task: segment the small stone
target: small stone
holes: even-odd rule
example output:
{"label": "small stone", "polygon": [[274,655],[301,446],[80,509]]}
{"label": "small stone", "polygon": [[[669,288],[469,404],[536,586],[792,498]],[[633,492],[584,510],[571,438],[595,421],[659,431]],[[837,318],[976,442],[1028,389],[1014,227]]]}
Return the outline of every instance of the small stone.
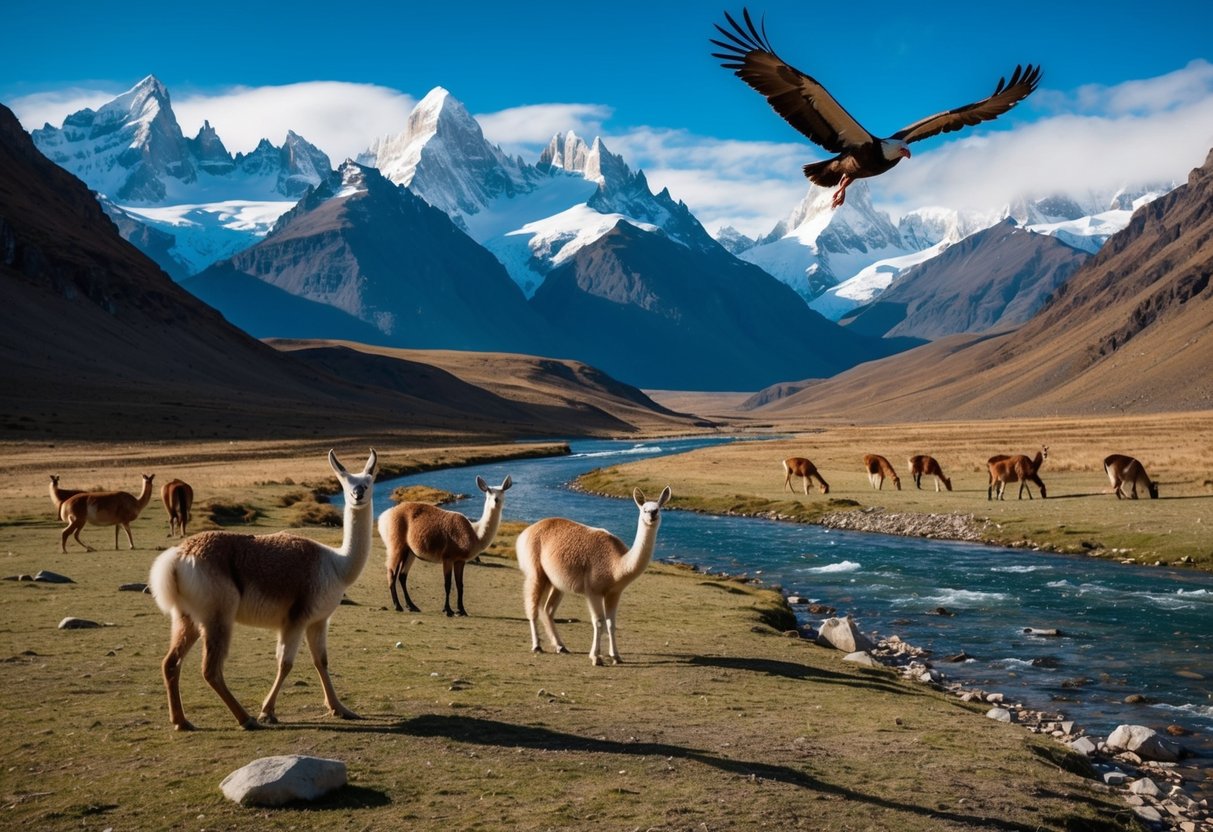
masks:
{"label": "small stone", "polygon": [[961,663],[969,661],[974,658],[965,651],[961,651],[961,652],[944,658],[944,661],[951,663]]}
{"label": "small stone", "polygon": [[394,646],[397,649],[402,649],[403,647],[403,642],[401,641],[397,641]]}
{"label": "small stone", "polygon": [[811,604],[808,608],[808,612],[813,615],[828,616],[832,616],[836,613],[836,608],[823,604]]}
{"label": "small stone", "polygon": [[954,617],[955,613],[941,606],[928,611],[926,615],[934,615],[946,617]]}
{"label": "small stone", "polygon": [[295,800],[315,800],[347,783],[347,770],[344,761],[297,755],[282,755],[258,759],[231,773],[219,785],[227,799],[244,805],[279,806]]}
{"label": "small stone", "polygon": [[1081,737],[1068,745],[1070,749],[1084,756],[1090,756],[1097,752],[1097,745],[1089,737]]}
{"label": "small stone", "polygon": [[1123,701],[1127,704],[1147,704],[1151,701],[1144,694],[1132,694],[1125,697]]}
{"label": "small stone", "polygon": [[787,599],[788,604],[801,605],[809,603],[808,599],[803,596],[797,595],[790,595]]}
{"label": "small stone", "polygon": [[1177,724],[1169,724],[1165,729],[1168,734],[1172,736],[1185,736],[1189,734],[1189,730]]}
{"label": "small stone", "polygon": [[60,574],[46,570],[42,570],[34,575],[33,580],[39,582],[62,584],[75,583],[72,579]]}
{"label": "small stone", "polygon": [[1012,715],[1010,711],[1005,708],[997,707],[989,709],[986,714],[987,717],[994,720],[1006,723],[1010,723],[1012,720]]}
{"label": "small stone", "polygon": [[1060,637],[1064,634],[1058,629],[1023,628],[1023,633],[1026,634],[1039,637]]}
{"label": "small stone", "polygon": [[138,592],[142,593],[148,591],[148,587],[147,584],[138,582],[120,584],[117,591],[124,592]]}
{"label": "small stone", "polygon": [[1147,777],[1143,777],[1130,783],[1129,790],[1134,794],[1152,797],[1157,797],[1161,796],[1161,791],[1153,780]]}
{"label": "small stone", "polygon": [[1066,735],[1072,734],[1074,729],[1075,722],[1069,720],[1065,721],[1061,721],[1060,728]]}
{"label": "small stone", "polygon": [[1004,701],[1004,694],[1000,693],[986,693],[985,700],[990,703],[1000,703]]}
{"label": "small stone", "polygon": [[1050,656],[1046,656],[1042,657],[1038,657],[1031,660],[1032,666],[1048,669],[1053,669],[1058,668],[1061,664],[1060,659]]}
{"label": "small stone", "polygon": [[69,616],[62,619],[57,627],[64,630],[98,628],[102,626],[99,622]]}
{"label": "small stone", "polygon": [[1138,816],[1145,820],[1153,822],[1161,821],[1161,815],[1157,810],[1152,807],[1146,806],[1134,807],[1133,810]]}
{"label": "small stone", "polygon": [[1102,778],[1106,784],[1112,786],[1119,786],[1124,784],[1128,779],[1126,774],[1117,770],[1113,770],[1105,773]]}

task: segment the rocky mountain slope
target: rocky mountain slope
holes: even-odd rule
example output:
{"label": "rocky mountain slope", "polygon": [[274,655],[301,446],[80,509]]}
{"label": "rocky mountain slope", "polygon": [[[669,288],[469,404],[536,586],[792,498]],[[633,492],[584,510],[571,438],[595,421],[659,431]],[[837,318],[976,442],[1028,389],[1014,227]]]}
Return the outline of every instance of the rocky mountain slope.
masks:
{"label": "rocky mountain slope", "polygon": [[854,363],[905,348],[906,344],[865,338],[850,333],[809,310],[791,290],[754,266],[734,259],[691,250],[665,237],[620,221],[611,231],[553,270],[531,300],[535,309],[548,320],[552,329],[577,344],[579,358],[644,388],[719,390],[744,390],[782,379],[830,375]]}
{"label": "rocky mountain slope", "polygon": [[959,333],[978,333],[1011,329],[1026,322],[1090,255],[1053,238],[1025,231],[1012,220],[1008,220],[967,237],[944,250],[941,254],[901,274],[876,301],[856,311],[847,328],[868,336],[907,336],[931,340]]}

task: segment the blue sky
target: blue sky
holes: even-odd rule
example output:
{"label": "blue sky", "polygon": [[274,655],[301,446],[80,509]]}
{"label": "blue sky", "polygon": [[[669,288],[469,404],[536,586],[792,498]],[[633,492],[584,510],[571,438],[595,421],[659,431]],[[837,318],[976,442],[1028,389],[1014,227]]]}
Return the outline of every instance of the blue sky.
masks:
{"label": "blue sky", "polygon": [[[276,141],[293,128],[337,158],[354,153],[377,135],[400,130],[411,104],[434,86],[445,86],[481,120],[489,137],[511,150],[530,154],[549,133],[569,128],[606,137],[608,144],[702,214],[754,230],[788,210],[805,188],[799,165],[824,156],[777,117],[758,95],[716,64],[708,41],[725,5],[694,2],[635,2],[531,4],[473,1],[341,6],[312,3],[180,6],[163,3],[55,3],[49,20],[44,3],[10,0],[3,14],[10,34],[0,55],[0,100],[14,108],[29,130],[84,105],[94,106],[152,73],[169,86],[181,125],[189,133],[208,117],[232,149],[248,149],[261,132]],[[1044,65],[1040,92],[997,122],[914,147],[916,155],[874,188],[874,198],[889,205],[962,198],[987,166],[1002,164],[989,199],[1001,198],[1031,158],[1048,153],[1049,141],[1070,142],[1092,170],[1109,167],[1144,177],[1186,174],[1213,141],[1213,3],[1184,1],[1028,4],[924,3],[817,3],[771,0],[750,5],[754,15],[764,14],[770,39],[784,60],[820,79],[867,128],[884,135],[922,116],[983,97],[1019,61]],[[1057,169],[1067,187],[1080,186],[1071,162]],[[1176,156],[1168,165],[1144,158],[1151,153]],[[1000,133],[1026,136],[1019,145]],[[1127,171],[1140,155],[1144,169]]]}

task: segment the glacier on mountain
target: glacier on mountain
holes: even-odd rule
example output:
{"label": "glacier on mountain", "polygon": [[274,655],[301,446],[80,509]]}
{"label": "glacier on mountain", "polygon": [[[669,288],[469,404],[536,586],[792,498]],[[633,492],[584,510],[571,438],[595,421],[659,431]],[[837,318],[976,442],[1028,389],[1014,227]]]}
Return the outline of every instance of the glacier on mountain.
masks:
{"label": "glacier on mountain", "polygon": [[858,180],[848,191],[848,200],[836,210],[831,206],[832,190],[811,185],[804,199],[768,234],[737,256],[760,267],[791,287],[808,302],[839,282],[877,261],[910,254],[887,214],[874,208],[867,183]]}

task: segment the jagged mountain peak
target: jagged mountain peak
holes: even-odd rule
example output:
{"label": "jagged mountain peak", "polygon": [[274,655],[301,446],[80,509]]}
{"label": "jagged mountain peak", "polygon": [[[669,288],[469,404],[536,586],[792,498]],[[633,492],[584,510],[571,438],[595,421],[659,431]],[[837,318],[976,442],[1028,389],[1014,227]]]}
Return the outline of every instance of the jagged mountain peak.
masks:
{"label": "jagged mountain peak", "polygon": [[554,135],[545,149],[541,152],[538,163],[540,168],[554,168],[576,173],[584,174],[590,150],[585,141],[574,132],[570,130],[563,134],[558,133]]}
{"label": "jagged mountain peak", "polygon": [[419,101],[410,114],[405,131],[415,137],[440,132],[446,133],[455,132],[466,132],[483,141],[483,133],[479,125],[464,105],[447,90],[440,86],[433,89]]}

